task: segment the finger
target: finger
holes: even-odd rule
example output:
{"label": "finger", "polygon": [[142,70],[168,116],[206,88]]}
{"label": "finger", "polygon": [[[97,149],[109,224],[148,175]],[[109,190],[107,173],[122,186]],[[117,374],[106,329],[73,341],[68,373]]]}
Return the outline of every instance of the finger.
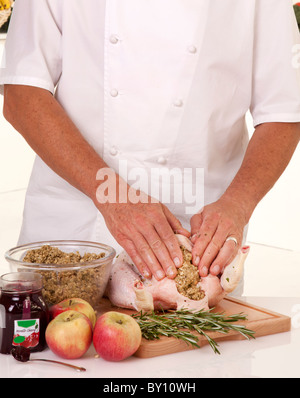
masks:
{"label": "finger", "polygon": [[[164,222],[165,223],[160,223],[156,225],[155,226],[157,232],[161,238],[168,250],[170,258],[171,258],[175,266],[175,267],[179,268],[182,265],[183,261],[182,251],[181,251],[179,243],[172,229],[169,224]],[[175,274],[176,275],[177,271]]]}
{"label": "finger", "polygon": [[131,238],[133,243],[137,250],[137,254],[143,261],[147,267],[150,271],[152,275],[154,275],[157,280],[161,280],[165,277],[165,273],[160,264],[148,242],[143,235],[138,232],[131,234]]}
{"label": "finger", "polygon": [[[214,262],[220,251],[224,246],[226,239],[229,235],[232,226],[231,222],[227,222],[220,220],[220,221],[214,235],[209,243],[206,248],[201,258],[199,265],[199,270],[200,276],[206,276],[208,272],[214,275],[218,275],[223,267],[225,266],[225,263],[217,264],[216,262],[214,265],[214,270],[211,269],[212,263]],[[232,242],[235,246],[235,243],[231,241]]]}
{"label": "finger", "polygon": [[136,247],[133,242],[129,239],[125,239],[123,242],[122,246],[132,260],[139,271],[145,278],[151,278],[152,274],[148,267],[144,261],[139,254]]}
{"label": "finger", "polygon": [[190,222],[191,226],[191,240],[193,245],[200,236],[200,233],[199,233],[201,226],[203,222],[203,217],[202,212],[196,214],[192,217]]}
{"label": "finger", "polygon": [[[193,264],[197,267],[200,263],[200,260],[202,257],[207,247],[211,241],[214,235],[217,228],[217,223],[213,221],[211,217],[210,218],[204,219],[199,231],[199,238],[195,241],[192,253]],[[203,272],[207,272],[209,271],[204,269]]]}
{"label": "finger", "polygon": [[[161,238],[153,226],[149,227],[151,228],[146,228],[143,232],[144,237],[148,243],[152,251],[155,255],[157,259],[161,266],[158,266],[162,272],[161,265],[164,271],[164,272],[168,277],[173,278],[177,275],[177,270],[166,246]],[[161,279],[160,276],[161,273],[155,264],[156,273],[154,273],[158,278],[156,279]],[[172,231],[171,229],[172,236],[176,239]]]}
{"label": "finger", "polygon": [[215,234],[207,246],[202,256],[198,267],[199,269],[199,273],[201,277],[207,276],[210,271],[210,267],[212,263],[217,256],[221,248],[224,241],[224,239],[219,239],[218,234]]}
{"label": "finger", "polygon": [[214,261],[213,262],[210,268],[210,273],[213,275],[218,275],[223,273],[225,268],[233,259],[237,254],[239,249],[239,246],[234,243],[236,242],[230,241],[225,241],[225,242]]}
{"label": "finger", "polygon": [[176,233],[184,235],[187,237],[190,237],[190,232],[183,227],[181,223],[166,206],[163,206],[163,211],[174,233]]}
{"label": "finger", "polygon": [[[212,264],[218,255],[225,242],[225,241],[228,236],[230,229],[230,224],[228,223],[220,222],[215,232],[201,257],[199,265],[199,270],[200,276],[206,276],[210,272],[211,274],[211,270],[210,268]],[[215,270],[213,273],[215,275],[219,273],[221,269],[221,267],[218,273],[217,266],[220,264],[215,264]],[[221,266],[223,267],[225,264],[222,263]]]}

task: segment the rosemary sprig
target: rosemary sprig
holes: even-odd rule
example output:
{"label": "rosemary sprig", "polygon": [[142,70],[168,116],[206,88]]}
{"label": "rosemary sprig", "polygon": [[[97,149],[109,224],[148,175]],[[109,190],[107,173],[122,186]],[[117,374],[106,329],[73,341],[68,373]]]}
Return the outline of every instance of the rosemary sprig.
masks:
{"label": "rosemary sprig", "polygon": [[196,312],[191,312],[184,309],[176,311],[164,312],[159,314],[154,312],[140,312],[132,315],[139,325],[144,338],[148,340],[153,340],[158,339],[162,336],[173,337],[180,339],[191,345],[199,348],[199,338],[192,331],[196,332],[205,337],[215,353],[220,354],[217,342],[209,336],[206,332],[218,332],[226,334],[231,330],[235,331],[241,334],[247,339],[254,338],[254,331],[247,329],[244,325],[234,324],[238,321],[247,319],[245,315],[241,313],[233,315],[224,315],[224,313],[218,313],[212,312],[213,308],[208,311],[201,310]]}

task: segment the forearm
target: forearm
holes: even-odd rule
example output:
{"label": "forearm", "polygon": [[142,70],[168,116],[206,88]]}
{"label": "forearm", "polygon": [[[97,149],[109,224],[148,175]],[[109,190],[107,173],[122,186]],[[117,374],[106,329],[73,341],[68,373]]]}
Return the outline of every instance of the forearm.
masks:
{"label": "forearm", "polygon": [[221,199],[230,201],[237,204],[244,209],[245,221],[248,222],[254,209],[259,202],[273,186],[285,169],[289,162],[296,148],[300,138],[300,123],[266,123],[258,126],[255,131],[250,141],[242,164],[237,174]]}
{"label": "forearm", "polygon": [[90,197],[104,217],[107,227],[118,242],[123,246],[144,276],[149,277],[153,274],[159,279],[165,276],[176,277],[176,267],[182,264],[182,254],[174,233],[176,231],[189,235],[188,231],[184,230],[176,217],[169,212],[167,208],[159,203],[152,203],[150,199],[148,203],[139,203],[133,204],[128,200],[118,202],[120,183],[122,187],[122,195],[129,189],[129,185],[116,174],[116,179],[111,179],[111,184],[115,184],[116,196],[116,202],[105,203],[105,192],[102,198],[97,195],[100,183],[97,179],[98,170],[109,167],[84,138],[64,110],[48,91],[42,89],[26,86],[5,86],[4,116],[21,134],[32,148],[45,162],[51,169],[75,187]]}
{"label": "forearm", "polygon": [[[263,197],[272,187],[278,179],[288,164],[299,141],[300,133],[300,124],[292,123],[269,123],[258,126],[250,141],[241,166],[231,184],[219,200],[204,207],[201,213],[195,214],[191,219],[191,232],[194,245],[192,254],[194,264],[199,266],[200,275],[204,277],[210,272],[214,275],[222,273],[226,265],[230,263],[236,255],[243,241],[243,233],[245,225],[249,222],[252,213],[256,206]],[[231,240],[227,240],[228,236],[236,239],[237,245]]]}
{"label": "forearm", "polygon": [[96,192],[97,186],[96,175],[98,170],[103,167],[107,167],[104,161],[88,143],[60,105],[52,95],[46,90],[34,87],[25,86],[5,85],[4,102],[4,116],[24,138],[35,152],[39,155],[48,166],[72,185],[87,195],[94,201],[96,200]]}

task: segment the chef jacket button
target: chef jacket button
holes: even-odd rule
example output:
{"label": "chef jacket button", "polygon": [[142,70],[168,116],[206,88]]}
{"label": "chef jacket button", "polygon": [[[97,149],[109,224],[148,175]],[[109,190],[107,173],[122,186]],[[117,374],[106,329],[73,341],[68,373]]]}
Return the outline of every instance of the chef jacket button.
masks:
{"label": "chef jacket button", "polygon": [[116,89],[111,89],[110,94],[112,97],[117,97],[118,95],[118,90]]}
{"label": "chef jacket button", "polygon": [[159,164],[166,164],[167,160],[164,156],[160,156],[157,161]]}
{"label": "chef jacket button", "polygon": [[118,152],[117,148],[113,146],[113,147],[110,148],[110,153],[112,156],[116,156],[118,153]]}
{"label": "chef jacket button", "polygon": [[110,36],[109,40],[111,44],[117,44],[119,40],[117,36],[113,34],[113,35]]}
{"label": "chef jacket button", "polygon": [[182,107],[183,105],[183,101],[180,99],[176,99],[173,103],[174,106],[177,107]]}
{"label": "chef jacket button", "polygon": [[197,48],[194,46],[192,45],[188,47],[188,52],[192,54],[195,54],[197,52]]}

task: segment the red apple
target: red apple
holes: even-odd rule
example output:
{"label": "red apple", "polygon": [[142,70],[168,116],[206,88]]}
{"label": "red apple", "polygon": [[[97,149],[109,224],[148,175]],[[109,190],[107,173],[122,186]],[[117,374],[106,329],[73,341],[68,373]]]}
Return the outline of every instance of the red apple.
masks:
{"label": "red apple", "polygon": [[71,359],[80,358],[88,349],[92,341],[93,329],[90,319],[85,315],[77,311],[69,310],[57,315],[47,326],[45,335],[47,344],[51,351],[62,358]]}
{"label": "red apple", "polygon": [[104,359],[110,361],[120,361],[132,355],[138,348],[141,342],[142,337],[140,328],[138,324],[131,316],[121,313],[113,311],[110,311],[99,317],[94,328],[93,342],[96,352]]}
{"label": "red apple", "polygon": [[69,298],[71,299],[66,299],[57,304],[53,305],[50,309],[50,313],[51,319],[53,319],[58,315],[65,311],[72,310],[80,312],[87,316],[91,321],[92,322],[92,326],[94,327],[96,322],[96,314],[92,306],[86,301],[80,298]]}

